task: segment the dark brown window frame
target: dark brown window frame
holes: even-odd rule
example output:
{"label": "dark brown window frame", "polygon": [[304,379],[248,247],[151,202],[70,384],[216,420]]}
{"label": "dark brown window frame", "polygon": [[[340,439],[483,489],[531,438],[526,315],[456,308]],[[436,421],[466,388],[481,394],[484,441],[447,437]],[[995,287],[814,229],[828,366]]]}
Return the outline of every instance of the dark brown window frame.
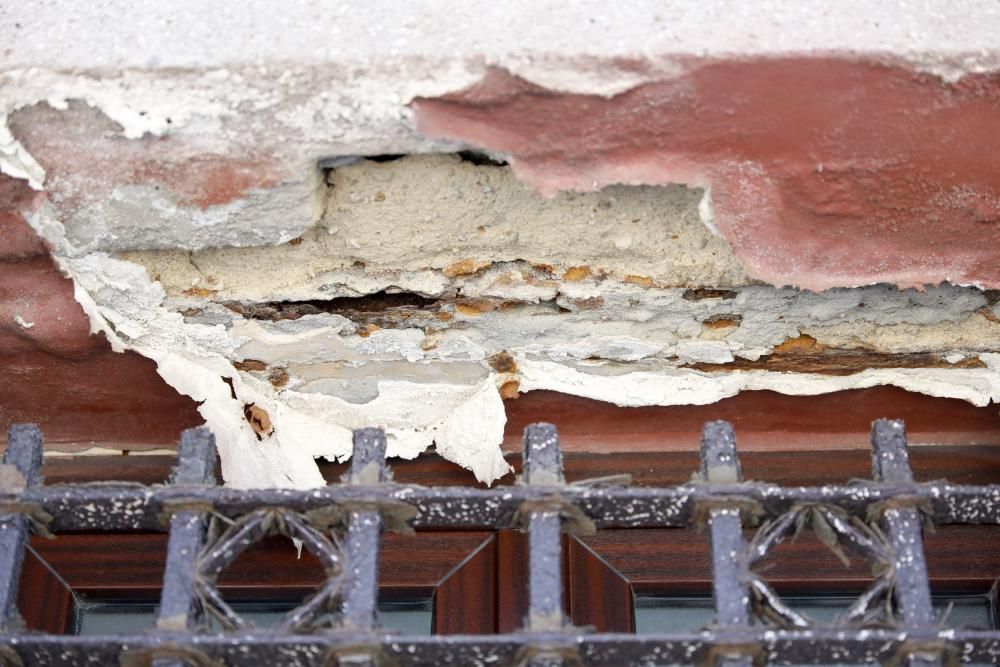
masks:
{"label": "dark brown window frame", "polygon": [[[55,541],[35,536],[25,561],[19,606],[28,628],[63,634],[72,633],[76,597],[89,601],[158,603],[160,597],[167,536],[161,533],[99,534],[61,534]],[[433,631],[437,634],[489,634],[496,631],[496,537],[488,531],[423,531],[412,536],[384,535],[381,556],[380,600],[434,599]],[[218,587],[229,600],[299,601],[317,588],[325,575],[311,563],[303,562],[288,539],[271,538],[248,550],[225,574]],[[460,615],[447,612],[460,608],[465,612]]]}

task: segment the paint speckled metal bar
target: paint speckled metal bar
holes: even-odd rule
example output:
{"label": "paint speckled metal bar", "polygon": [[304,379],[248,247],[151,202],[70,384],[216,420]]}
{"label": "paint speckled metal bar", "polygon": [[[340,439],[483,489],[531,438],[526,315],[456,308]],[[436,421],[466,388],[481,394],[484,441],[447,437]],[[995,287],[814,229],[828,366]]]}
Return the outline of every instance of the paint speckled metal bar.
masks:
{"label": "paint speckled metal bar", "polygon": [[[342,605],[343,625],[348,630],[363,633],[374,633],[376,622],[378,591],[378,566],[383,522],[378,510],[353,508],[347,510],[347,526],[344,541],[345,579]],[[358,485],[378,485],[384,483],[388,476],[385,463],[386,441],[384,432],[379,429],[365,428],[354,432],[351,464],[346,483]],[[379,658],[376,652],[363,648],[357,651],[349,650],[338,655],[338,665],[357,667],[375,667]],[[369,640],[359,646],[365,647],[373,641]]]}
{"label": "paint speckled metal bar", "polygon": [[[170,514],[169,536],[160,603],[157,613],[157,629],[165,633],[191,631],[195,628],[202,615],[195,588],[196,561],[204,545],[208,517],[205,511],[194,508],[185,508]],[[171,481],[174,486],[196,489],[216,484],[216,453],[214,438],[206,428],[185,430],[182,434],[178,451],[178,462],[174,469]],[[187,667],[183,660],[168,657],[154,659],[151,667]]]}
{"label": "paint speckled metal bar", "polygon": [[[867,483],[810,487],[782,487],[765,483],[707,485],[694,483],[671,487],[599,488],[565,486],[559,495],[579,508],[601,528],[690,527],[695,508],[706,499],[736,497],[757,503],[767,515],[779,515],[799,504],[821,502],[837,506],[862,518],[872,504],[903,495],[926,501],[925,515],[939,523],[1000,524],[1000,485],[957,485],[944,482],[916,483]],[[417,529],[469,528],[474,529],[506,527],[523,501],[544,497],[546,490],[526,486],[485,489],[387,484],[371,487],[336,484],[314,490],[205,488],[197,491],[196,497],[210,504],[216,513],[233,519],[263,506],[278,506],[301,512],[350,502],[400,502],[412,505],[417,512],[410,525]],[[50,528],[57,532],[77,531],[164,530],[159,519],[168,503],[190,497],[190,491],[169,487],[103,484],[84,484],[32,487],[19,494],[7,492],[0,494],[0,502],[23,501],[37,506],[53,517]]]}
{"label": "paint speckled metal bar", "polygon": [[[723,502],[706,505],[705,516],[711,545],[713,590],[716,626],[727,629],[744,627],[750,624],[749,592],[741,571],[745,560],[738,557],[747,549],[742,533],[741,504],[737,498],[732,503]],[[715,421],[704,424],[700,451],[701,457],[700,478],[707,483],[741,483],[742,478],[733,429],[729,422]],[[720,667],[752,667],[752,656],[745,655],[737,642],[728,647],[720,646],[720,650],[713,656],[711,662]]]}
{"label": "paint speckled metal bar", "polygon": [[[310,491],[225,489],[212,485],[213,446],[206,432],[185,432],[172,485],[152,487],[122,484],[44,486],[40,481],[41,435],[32,425],[12,428],[0,494],[0,586],[0,663],[12,666],[65,667],[87,664],[135,666],[225,665],[229,667],[367,665],[498,665],[552,667],[557,665],[700,664],[735,666],[754,664],[905,664],[923,667],[953,661],[992,664],[1000,662],[1000,632],[941,628],[931,609],[921,530],[922,523],[1000,523],[1000,487],[912,482],[902,423],[881,421],[872,430],[874,480],[850,485],[789,488],[741,481],[732,427],[722,421],[705,425],[700,481],[668,488],[596,488],[565,483],[555,427],[535,424],[526,431],[523,484],[499,489],[431,488],[392,484],[384,462],[385,435],[374,429],[358,430],[352,470],[343,482]],[[529,616],[522,631],[496,635],[391,636],[375,625],[379,542],[388,519],[417,528],[468,529],[526,527],[530,535]],[[642,635],[593,633],[571,626],[562,609],[561,535],[569,518],[603,527],[707,526],[712,548],[717,623],[700,631]],[[168,561],[157,627],[144,634],[82,637],[23,632],[16,623],[17,586],[25,543],[30,529],[56,532],[169,530]],[[892,584],[875,582],[872,595],[892,589],[898,613],[887,624],[826,626],[795,617],[793,627],[767,620],[760,610],[790,614],[759,573],[752,573],[755,549],[764,552],[782,540],[796,522],[809,520],[846,546],[893,565]],[[275,532],[298,538],[323,561],[329,579],[322,590],[267,632],[238,621],[219,632],[199,621],[195,596],[225,613],[224,601],[212,599],[214,578],[246,545]],[[205,517],[210,514],[228,529],[203,548]],[[747,509],[764,524],[749,546],[743,540]],[[772,596],[748,605],[747,576],[755,577],[753,595]]]}
{"label": "paint speckled metal bar", "polygon": [[[892,552],[894,575],[894,593],[904,625],[909,629],[914,650],[906,655],[906,664],[910,667],[939,667],[942,663],[942,655],[933,637],[937,624],[933,610],[922,535],[923,516],[919,507],[921,500],[899,496],[877,508]],[[913,478],[910,466],[904,422],[897,420],[878,420],[873,423],[871,433],[873,477],[877,482],[912,483]],[[919,641],[922,635],[927,637],[924,641]]]}
{"label": "paint speckled metal bar", "polygon": [[[560,632],[567,625],[563,608],[562,551],[561,547],[562,523],[560,500],[553,496],[539,502],[526,504],[522,509],[529,536],[529,613],[524,626],[530,632]],[[522,483],[529,486],[558,487],[564,484],[562,457],[556,427],[550,424],[532,424],[525,429],[523,444],[523,466]],[[565,650],[552,650],[540,642],[528,645],[523,663],[528,667],[562,667]]]}
{"label": "paint speckled metal bar", "polygon": [[[19,618],[17,609],[18,585],[23,564],[25,547],[30,536],[31,506],[21,506],[21,509],[29,509],[28,513],[0,512],[0,629],[9,629],[16,626]],[[35,425],[14,425],[9,428],[7,448],[2,469],[4,491],[17,492],[40,485],[43,447],[41,432]],[[36,515],[32,519],[41,520],[42,516]],[[15,505],[8,509],[18,509]]]}

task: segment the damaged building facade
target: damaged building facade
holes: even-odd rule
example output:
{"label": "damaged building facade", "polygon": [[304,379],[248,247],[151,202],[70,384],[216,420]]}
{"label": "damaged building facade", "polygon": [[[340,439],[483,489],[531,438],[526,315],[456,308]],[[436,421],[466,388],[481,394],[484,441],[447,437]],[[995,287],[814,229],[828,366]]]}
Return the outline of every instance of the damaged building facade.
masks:
{"label": "damaged building facade", "polygon": [[[38,422],[46,436],[47,461],[165,453],[183,428],[205,424],[214,436],[225,485],[241,489],[323,487],[323,463],[349,460],[356,428],[384,428],[388,457],[410,461],[431,453],[467,471],[462,484],[509,484],[522,422],[560,405],[570,448],[589,455],[697,450],[697,437],[669,423],[711,419],[716,407],[746,425],[750,449],[865,450],[870,419],[911,417],[910,445],[993,445],[1000,435],[1000,12],[990,3],[968,0],[913,13],[900,3],[861,2],[853,11],[785,1],[738,8],[722,2],[651,3],[614,7],[585,2],[562,10],[558,38],[531,2],[404,8],[383,1],[315,16],[313,5],[255,6],[237,14],[188,2],[95,7],[58,3],[0,8],[0,331],[5,379],[0,395],[3,423]],[[813,414],[788,429],[767,420]]]}

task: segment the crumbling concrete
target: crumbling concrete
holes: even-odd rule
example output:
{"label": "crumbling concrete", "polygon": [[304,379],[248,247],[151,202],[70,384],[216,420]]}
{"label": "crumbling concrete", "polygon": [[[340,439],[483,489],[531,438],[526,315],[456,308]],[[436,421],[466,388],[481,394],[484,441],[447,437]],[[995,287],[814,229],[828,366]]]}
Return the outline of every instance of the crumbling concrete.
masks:
{"label": "crumbling concrete", "polygon": [[[969,287],[939,286],[920,291],[878,286],[816,293],[756,284],[748,278],[724,241],[712,235],[697,213],[701,194],[674,187],[619,187],[547,200],[511,178],[508,168],[441,155],[379,162],[359,160],[331,171],[324,212],[316,226],[287,244],[246,248],[104,252],[121,246],[81,251],[70,238],[71,227],[47,218],[47,205],[32,218],[80,289],[78,298],[115,344],[155,359],[166,381],[197,401],[220,440],[227,479],[240,485],[321,484],[313,457],[339,459],[350,455],[350,429],[374,422],[388,429],[391,455],[412,457],[432,446],[489,482],[508,471],[499,450],[504,420],[502,400],[535,389],[554,390],[630,406],[710,403],[749,388],[811,394],[886,384],[981,405],[1000,400],[1000,308],[994,295]],[[624,249],[616,241],[624,228],[637,242]]]}
{"label": "crumbling concrete", "polygon": [[[498,449],[504,417],[502,400],[535,389],[551,389],[626,405],[702,404],[751,388],[808,394],[885,384],[983,405],[998,400],[998,332],[1000,156],[998,12],[990,3],[966,0],[930,12],[891,2],[829,7],[788,0],[739,9],[727,3],[633,3],[617,8],[587,1],[562,10],[575,29],[546,30],[537,5],[450,4],[401,11],[397,3],[375,1],[362,12],[317,12],[313,4],[236,5],[56,3],[0,9],[5,48],[0,73],[0,168],[40,192],[17,197],[17,220],[28,219],[74,286],[74,298],[113,347],[151,358],[167,383],[193,400],[218,437],[227,482],[243,486],[320,484],[313,458],[350,455],[350,427],[376,424],[388,428],[391,454],[411,457],[430,446],[488,482],[508,470]],[[5,336],[41,341],[55,326],[48,318],[72,305],[65,293],[50,304],[3,301]],[[358,160],[362,156],[408,155],[392,161]],[[101,39],[66,40],[90,29]],[[488,150],[488,159],[455,153]]]}

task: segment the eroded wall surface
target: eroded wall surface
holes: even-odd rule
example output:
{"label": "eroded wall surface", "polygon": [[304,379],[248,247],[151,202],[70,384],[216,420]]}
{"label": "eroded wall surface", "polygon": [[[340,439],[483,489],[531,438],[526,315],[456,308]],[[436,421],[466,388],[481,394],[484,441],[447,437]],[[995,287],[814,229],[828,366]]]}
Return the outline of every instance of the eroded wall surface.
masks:
{"label": "eroded wall surface", "polygon": [[[708,404],[748,389],[807,395],[884,385],[986,405],[1000,401],[1000,88],[997,9],[989,3],[963,2],[930,12],[868,1],[833,10],[787,1],[755,8],[752,16],[704,2],[696,13],[669,3],[633,3],[623,10],[582,2],[560,19],[580,29],[539,28],[537,2],[497,8],[481,2],[402,11],[376,1],[363,14],[314,15],[314,7],[293,3],[278,15],[251,2],[235,17],[220,7],[127,7],[111,25],[103,7],[4,8],[0,33],[11,38],[0,69],[0,158],[4,240],[0,334],[39,357],[32,373],[23,359],[6,362],[32,378],[81,355],[120,360],[119,377],[191,419],[193,405],[217,435],[227,482],[242,486],[323,484],[313,459],[349,457],[351,428],[375,424],[388,429],[391,455],[413,457],[430,447],[490,482],[510,470],[500,452],[507,401],[532,390],[552,390],[626,406]],[[66,37],[71,26],[108,34],[85,49]],[[211,39],[199,30],[225,24]]]}

